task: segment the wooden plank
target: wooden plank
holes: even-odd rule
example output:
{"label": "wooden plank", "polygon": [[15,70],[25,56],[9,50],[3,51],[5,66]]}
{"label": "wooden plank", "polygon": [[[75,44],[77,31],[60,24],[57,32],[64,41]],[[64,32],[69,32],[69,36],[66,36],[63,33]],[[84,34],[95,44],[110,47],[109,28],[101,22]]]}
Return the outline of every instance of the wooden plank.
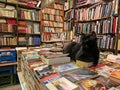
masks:
{"label": "wooden plank", "polygon": [[0,67],[6,66],[10,66],[17,65],[17,62],[13,62],[15,63],[10,63],[0,64]]}
{"label": "wooden plank", "polygon": [[23,75],[22,72],[18,72],[18,76],[19,80],[22,90],[27,90],[27,83],[26,83]]}

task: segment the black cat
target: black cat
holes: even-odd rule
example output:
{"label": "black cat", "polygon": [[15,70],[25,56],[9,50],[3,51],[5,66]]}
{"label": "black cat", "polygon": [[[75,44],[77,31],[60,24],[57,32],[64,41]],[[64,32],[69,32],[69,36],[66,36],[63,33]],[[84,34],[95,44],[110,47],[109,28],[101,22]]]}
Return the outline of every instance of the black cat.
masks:
{"label": "black cat", "polygon": [[72,49],[76,44],[76,42],[71,42],[63,49],[63,53],[69,53],[69,57],[70,57],[72,61],[73,59],[72,60],[73,57],[72,53]]}
{"label": "black cat", "polygon": [[93,32],[89,34],[82,34],[80,41],[80,43],[71,42],[63,51],[65,53],[69,53],[69,55],[71,58],[71,60],[78,60],[88,62],[93,62],[94,67],[95,66],[98,64],[99,58],[99,50],[97,46],[97,38],[95,32]]}

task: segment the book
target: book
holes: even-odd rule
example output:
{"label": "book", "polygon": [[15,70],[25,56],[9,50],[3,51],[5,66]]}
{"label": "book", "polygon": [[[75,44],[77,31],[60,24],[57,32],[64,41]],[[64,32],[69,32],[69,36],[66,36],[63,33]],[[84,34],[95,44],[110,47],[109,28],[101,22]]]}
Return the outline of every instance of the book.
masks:
{"label": "book", "polygon": [[115,70],[117,71],[113,71],[110,75],[110,77],[112,77],[118,79],[120,82],[120,70]]}
{"label": "book", "polygon": [[118,50],[120,50],[120,39],[118,39]]}
{"label": "book", "polygon": [[85,80],[79,84],[80,88],[80,90],[107,90],[105,85],[101,82],[97,80],[93,80],[89,79],[91,80]]}
{"label": "book", "polygon": [[41,1],[41,0],[37,2],[39,3],[37,3],[36,7],[40,7],[41,3]]}
{"label": "book", "polygon": [[49,52],[51,53],[48,53],[44,55],[46,59],[47,57],[48,59],[51,58],[64,57],[70,55],[68,54],[59,53],[53,52]]}
{"label": "book", "polygon": [[112,87],[107,90],[119,90],[119,89],[115,87]]}
{"label": "book", "polygon": [[[87,88],[87,89],[82,89],[82,90],[93,90],[94,89],[94,90],[101,90],[102,89],[102,90],[108,90],[110,88],[119,86],[119,83],[116,82],[109,79],[110,79],[100,75],[100,76],[97,76],[89,79],[83,80],[82,82],[78,83],[79,86],[80,86],[81,88]],[[89,88],[89,89],[88,88]],[[91,89],[90,88],[91,88]],[[81,89],[80,90],[81,90]]]}
{"label": "book", "polygon": [[64,74],[63,73],[63,77],[67,78],[69,80],[71,80],[69,81],[76,83],[74,82],[78,82],[84,79],[89,78],[96,77],[94,76],[99,75],[97,73],[88,69],[79,69],[77,70],[73,70],[75,71],[68,72]]}
{"label": "book", "polygon": [[34,59],[32,60],[27,60],[27,65],[28,63],[29,68],[33,68],[44,65],[44,63],[39,59]]}
{"label": "book", "polygon": [[46,58],[43,56],[41,56],[43,62],[44,62],[49,65],[59,64],[66,63],[70,62],[70,57],[65,56],[63,57],[58,57],[50,58]]}
{"label": "book", "polygon": [[57,72],[61,73],[65,73],[69,71],[69,72],[75,70],[79,69],[79,67],[73,63],[66,63],[64,64],[58,65],[54,65],[53,67]]}
{"label": "book", "polygon": [[76,85],[65,78],[63,77],[60,78],[51,82],[47,84],[46,85],[49,90],[79,90],[77,85]]}
{"label": "book", "polygon": [[99,68],[96,69],[96,70],[100,76],[101,75],[102,75],[106,77],[109,77],[112,72],[116,70],[115,69],[110,67],[106,65],[104,66],[103,66]]}
{"label": "book", "polygon": [[62,77],[59,73],[55,73],[55,74],[50,75],[39,80],[44,84],[44,85],[50,82]]}
{"label": "book", "polygon": [[55,73],[56,73],[52,68],[52,66],[50,65],[41,65],[41,66],[34,68],[34,72],[35,72],[41,80],[43,78],[49,76]]}
{"label": "book", "polygon": [[59,73],[54,73],[56,74],[53,74],[44,78],[40,80],[49,90],[78,90],[78,86],[68,80],[60,75]]}
{"label": "book", "polygon": [[78,60],[76,60],[76,64],[81,68],[88,68],[88,67],[92,66],[92,62],[86,62]]}
{"label": "book", "polygon": [[119,63],[120,65],[120,57],[119,59],[120,55],[116,55],[110,54],[107,56],[107,61],[114,62],[115,63]]}

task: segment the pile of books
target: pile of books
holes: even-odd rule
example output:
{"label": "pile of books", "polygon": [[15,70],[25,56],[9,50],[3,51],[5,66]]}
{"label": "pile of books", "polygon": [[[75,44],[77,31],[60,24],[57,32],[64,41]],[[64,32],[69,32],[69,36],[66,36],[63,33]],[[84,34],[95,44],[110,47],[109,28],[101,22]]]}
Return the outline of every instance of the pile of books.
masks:
{"label": "pile of books", "polygon": [[[57,59],[63,57],[67,57],[67,54],[61,54],[57,52],[50,52],[50,49],[42,48],[43,49],[38,48],[40,49],[33,49],[26,52],[24,50],[23,54],[24,58],[23,56],[23,65],[25,64],[25,69],[27,69],[28,70],[26,71],[32,75],[33,76],[29,76],[29,74],[25,74],[26,78],[27,76],[31,77],[34,76],[37,78],[32,78],[34,82],[33,88],[36,87],[38,88],[38,86],[43,90],[65,90],[100,90],[98,89],[107,90],[120,90],[120,64],[113,62],[109,62],[108,60],[110,56],[108,54],[104,60],[100,62],[97,66],[91,67],[85,68],[87,67],[82,68],[75,62],[64,62],[64,59],[63,62],[65,63],[60,63],[59,61],[63,59]],[[49,64],[45,62],[48,61],[53,61],[54,64]],[[40,82],[42,84],[38,85],[37,84],[35,84]],[[43,60],[43,57],[48,59],[44,60]],[[32,57],[34,54],[34,60],[33,57]],[[25,58],[25,57],[29,57],[30,58]],[[108,56],[108,59],[105,59],[107,58]],[[54,59],[55,57],[56,59],[56,60]],[[26,65],[28,67],[26,68]],[[31,58],[33,59],[30,59]]]}

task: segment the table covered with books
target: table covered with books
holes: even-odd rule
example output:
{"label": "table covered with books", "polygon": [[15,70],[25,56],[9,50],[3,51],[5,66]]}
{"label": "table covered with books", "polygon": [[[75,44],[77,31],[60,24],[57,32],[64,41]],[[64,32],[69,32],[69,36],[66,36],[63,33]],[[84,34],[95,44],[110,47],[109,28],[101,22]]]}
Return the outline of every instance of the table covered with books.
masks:
{"label": "table covered with books", "polygon": [[[20,67],[18,68],[21,68],[21,71],[24,78],[27,86],[27,90],[120,90],[120,64],[115,62],[116,61],[113,62],[107,59],[114,57],[113,56],[115,55],[102,53],[100,55],[99,65],[92,67],[84,67],[77,62],[71,62],[69,56],[68,58],[68,54],[64,54],[61,52],[51,52],[50,49],[46,48],[38,48],[36,49],[28,49],[20,50],[22,58]],[[114,56],[116,57],[120,57],[119,55]]]}

